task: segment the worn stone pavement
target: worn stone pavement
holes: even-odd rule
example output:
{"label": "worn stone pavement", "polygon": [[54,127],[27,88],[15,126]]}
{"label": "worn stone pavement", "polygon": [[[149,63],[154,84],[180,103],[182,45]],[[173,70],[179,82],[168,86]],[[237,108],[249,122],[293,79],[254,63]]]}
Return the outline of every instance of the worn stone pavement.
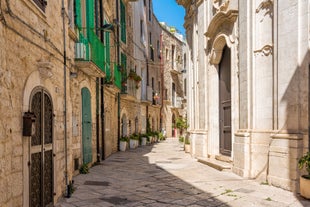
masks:
{"label": "worn stone pavement", "polygon": [[227,207],[229,206],[248,207],[252,206],[257,207],[262,206],[281,207],[287,206],[291,207],[310,206],[310,202],[288,191],[268,185],[262,184],[252,180],[244,179],[228,171],[218,171],[198,162],[188,154],[184,153],[182,146],[177,139],[168,139],[165,141],[152,145],[142,147],[124,152],[115,153],[100,164],[91,168],[89,174],[74,176],[74,185],[76,189],[71,198],[63,198],[54,206],[59,207],[73,207],[77,206],[98,207],[110,207],[114,206],[131,207],[171,207],[184,206],[191,207],[214,206]]}

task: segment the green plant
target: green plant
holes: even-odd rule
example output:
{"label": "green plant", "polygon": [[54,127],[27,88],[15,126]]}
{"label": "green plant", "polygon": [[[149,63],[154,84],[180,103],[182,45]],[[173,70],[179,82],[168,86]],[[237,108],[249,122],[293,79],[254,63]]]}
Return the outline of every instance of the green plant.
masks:
{"label": "green plant", "polygon": [[134,133],[130,135],[130,139],[137,140],[141,139],[139,138],[140,136],[138,134]]}
{"label": "green plant", "polygon": [[80,173],[83,174],[87,174],[89,171],[88,165],[86,164],[82,164],[82,165],[79,170]]}
{"label": "green plant", "polygon": [[181,135],[183,134],[183,130],[187,129],[189,126],[187,123],[187,120],[182,118],[183,117],[180,117],[176,119],[175,126],[177,128],[180,130]]}
{"label": "green plant", "polygon": [[308,152],[308,153],[301,157],[298,162],[298,168],[301,169],[305,168],[307,170],[308,174],[309,175],[305,175],[302,177],[309,179],[310,179],[310,152]]}
{"label": "green plant", "polygon": [[128,142],[129,140],[129,138],[125,135],[121,137],[120,140],[121,141]]}
{"label": "green plant", "polygon": [[183,143],[184,141],[184,137],[182,136],[179,137],[179,142]]}
{"label": "green plant", "polygon": [[188,137],[186,137],[185,140],[185,144],[188,145],[190,144],[190,141]]}

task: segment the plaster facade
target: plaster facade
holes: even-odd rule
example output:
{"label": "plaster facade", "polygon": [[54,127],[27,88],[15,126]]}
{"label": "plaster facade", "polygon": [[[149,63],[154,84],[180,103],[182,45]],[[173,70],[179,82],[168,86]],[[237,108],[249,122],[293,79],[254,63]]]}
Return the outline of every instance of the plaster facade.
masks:
{"label": "plaster facade", "polygon": [[[307,86],[309,82],[309,20],[310,6],[309,1],[271,1],[265,0],[247,1],[243,0],[209,1],[203,0],[191,2],[176,0],[186,8],[185,25],[189,44],[191,51],[191,61],[189,66],[188,109],[189,130],[192,143],[192,155],[196,157],[209,157],[226,156],[232,163],[232,171],[241,176],[266,181],[270,184],[292,191],[298,191],[299,171],[297,167],[298,158],[309,149],[309,134],[308,130],[309,118],[309,90]],[[230,112],[226,112],[229,118],[221,116],[221,71],[230,70],[229,79],[223,81],[230,89]],[[228,142],[228,152],[222,149],[222,135],[225,130],[229,129],[231,133]],[[231,51],[228,56],[229,64],[225,65],[225,55],[227,50]],[[227,121],[223,130],[222,120]]]}

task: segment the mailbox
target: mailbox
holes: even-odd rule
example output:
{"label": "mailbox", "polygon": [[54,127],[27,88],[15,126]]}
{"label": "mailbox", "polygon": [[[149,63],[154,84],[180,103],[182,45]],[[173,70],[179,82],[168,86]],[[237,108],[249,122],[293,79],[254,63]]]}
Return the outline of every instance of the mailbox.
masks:
{"label": "mailbox", "polygon": [[35,123],[36,117],[34,113],[32,112],[25,112],[23,116],[23,136],[32,136],[35,132]]}

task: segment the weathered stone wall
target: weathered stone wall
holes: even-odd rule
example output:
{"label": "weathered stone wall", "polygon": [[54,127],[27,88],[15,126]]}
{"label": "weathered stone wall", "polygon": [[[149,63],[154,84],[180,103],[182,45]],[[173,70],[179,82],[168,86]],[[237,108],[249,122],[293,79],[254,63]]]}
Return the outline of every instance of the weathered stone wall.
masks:
{"label": "weathered stone wall", "polygon": [[[31,1],[25,1],[23,0],[18,3],[13,3],[9,1],[1,3],[1,13],[4,17],[0,24],[0,40],[2,47],[0,59],[0,94],[2,98],[0,110],[2,115],[0,119],[0,164],[1,168],[0,173],[0,206],[29,206],[29,145],[30,137],[22,137],[22,115],[29,110],[30,99],[32,90],[36,87],[42,87],[50,94],[53,106],[54,121],[53,126],[53,152],[56,156],[53,158],[54,164],[54,193],[55,191],[54,202],[64,193],[64,171],[65,167],[64,156],[64,100],[63,55],[63,41],[61,9],[61,1],[49,1],[45,13],[41,12],[35,4]],[[69,93],[69,84],[68,84],[67,93]],[[66,81],[69,83],[69,77]],[[68,143],[72,142],[68,139]]]}

